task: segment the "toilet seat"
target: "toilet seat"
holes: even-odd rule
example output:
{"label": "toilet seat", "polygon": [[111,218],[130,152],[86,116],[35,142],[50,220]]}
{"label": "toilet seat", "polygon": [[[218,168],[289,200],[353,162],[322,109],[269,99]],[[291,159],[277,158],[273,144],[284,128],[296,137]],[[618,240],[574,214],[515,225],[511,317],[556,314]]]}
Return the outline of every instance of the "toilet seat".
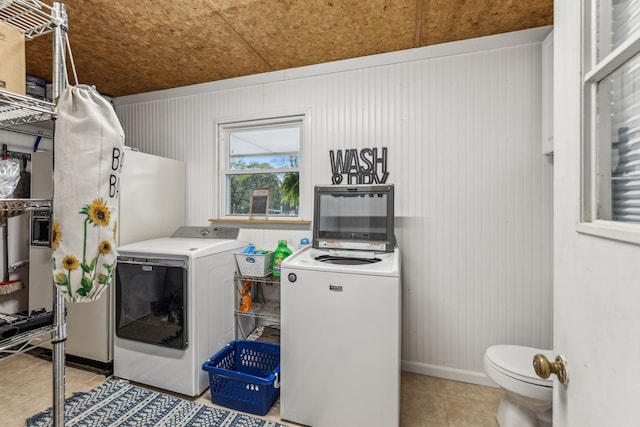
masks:
{"label": "toilet seat", "polygon": [[544,379],[537,376],[533,367],[533,357],[539,353],[545,355],[548,359],[553,360],[553,352],[529,347],[510,345],[496,345],[488,348],[485,355],[486,361],[497,371],[516,380],[543,387],[553,387],[553,381],[551,377]]}
{"label": "toilet seat", "polygon": [[484,356],[484,368],[488,377],[508,392],[540,402],[547,402],[551,403],[553,395],[553,380],[538,378],[533,367],[533,355],[540,353],[550,358],[553,352],[533,348],[507,345],[496,345],[488,348]]}

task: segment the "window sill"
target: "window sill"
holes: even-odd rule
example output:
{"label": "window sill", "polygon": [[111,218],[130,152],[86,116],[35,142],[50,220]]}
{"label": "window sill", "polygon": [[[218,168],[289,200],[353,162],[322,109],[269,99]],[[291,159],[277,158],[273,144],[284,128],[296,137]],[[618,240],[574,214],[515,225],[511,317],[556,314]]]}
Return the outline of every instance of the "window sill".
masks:
{"label": "window sill", "polygon": [[301,230],[310,230],[311,221],[298,220],[262,219],[209,219],[210,224],[213,226],[219,225],[224,226],[233,226],[241,228],[254,229],[278,229]]}
{"label": "window sill", "polygon": [[576,229],[580,233],[622,242],[640,245],[640,224],[600,220],[590,222],[578,223]]}

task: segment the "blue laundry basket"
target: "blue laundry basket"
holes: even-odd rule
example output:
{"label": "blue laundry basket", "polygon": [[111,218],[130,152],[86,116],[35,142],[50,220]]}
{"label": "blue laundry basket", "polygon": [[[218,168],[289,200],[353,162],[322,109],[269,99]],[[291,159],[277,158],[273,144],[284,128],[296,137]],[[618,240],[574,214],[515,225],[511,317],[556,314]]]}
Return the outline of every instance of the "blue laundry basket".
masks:
{"label": "blue laundry basket", "polygon": [[202,369],[208,372],[210,384],[211,399],[213,403],[233,409],[258,415],[265,415],[279,396],[280,358],[280,346],[277,344],[247,340],[236,340],[228,344],[203,364]]}

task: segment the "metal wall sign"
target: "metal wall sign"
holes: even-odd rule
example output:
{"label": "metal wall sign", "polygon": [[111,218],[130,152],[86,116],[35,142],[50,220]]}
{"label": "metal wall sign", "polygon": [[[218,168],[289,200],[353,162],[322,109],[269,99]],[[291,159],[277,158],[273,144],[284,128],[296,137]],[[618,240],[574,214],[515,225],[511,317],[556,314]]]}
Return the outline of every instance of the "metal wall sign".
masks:
{"label": "metal wall sign", "polygon": [[332,184],[336,185],[344,183],[349,185],[360,184],[385,184],[389,174],[387,167],[387,147],[382,147],[380,152],[375,148],[336,150],[330,150],[330,156],[332,176]]}

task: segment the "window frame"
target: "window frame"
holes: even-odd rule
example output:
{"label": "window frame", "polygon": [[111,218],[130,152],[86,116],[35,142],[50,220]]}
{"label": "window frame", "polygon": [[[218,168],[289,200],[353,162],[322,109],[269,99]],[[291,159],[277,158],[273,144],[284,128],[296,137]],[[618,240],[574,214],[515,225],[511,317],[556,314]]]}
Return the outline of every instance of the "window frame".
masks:
{"label": "window frame", "polygon": [[602,127],[598,128],[598,84],[608,76],[640,52],[640,32],[634,34],[600,60],[597,56],[598,14],[598,0],[584,0],[581,26],[582,52],[582,132],[581,165],[581,196],[580,217],[576,228],[578,232],[609,239],[631,243],[640,244],[640,224],[636,223],[603,219],[599,217],[600,199],[611,197],[611,168],[600,168],[599,165],[609,165],[611,161],[611,147],[604,144],[598,144],[598,132],[609,138],[611,133]]}
{"label": "window frame", "polygon": [[215,178],[218,182],[214,188],[218,188],[217,203],[217,218],[228,221],[242,221],[253,220],[250,214],[242,215],[227,215],[227,206],[230,197],[228,193],[227,182],[228,176],[259,172],[252,170],[229,170],[229,131],[257,128],[277,127],[281,125],[294,124],[299,125],[300,131],[299,164],[297,168],[260,169],[259,173],[274,174],[292,172],[299,172],[299,193],[298,216],[282,216],[268,215],[269,223],[280,222],[302,221],[309,216],[308,207],[308,201],[310,197],[307,191],[307,170],[310,164],[307,160],[308,152],[309,118],[307,112],[296,111],[274,115],[253,115],[223,119],[215,122],[216,143],[218,158],[216,163]]}

